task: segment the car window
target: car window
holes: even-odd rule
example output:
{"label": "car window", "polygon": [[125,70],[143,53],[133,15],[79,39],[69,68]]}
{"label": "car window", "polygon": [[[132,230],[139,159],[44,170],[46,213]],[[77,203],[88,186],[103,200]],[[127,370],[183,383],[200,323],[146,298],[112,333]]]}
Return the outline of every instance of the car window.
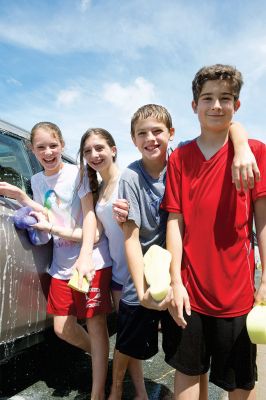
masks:
{"label": "car window", "polygon": [[4,131],[0,129],[0,180],[5,181],[18,187],[25,191],[28,195],[32,196],[30,184],[30,179],[32,175],[32,171],[30,166],[26,149],[24,144],[22,140],[18,138],[9,135]]}

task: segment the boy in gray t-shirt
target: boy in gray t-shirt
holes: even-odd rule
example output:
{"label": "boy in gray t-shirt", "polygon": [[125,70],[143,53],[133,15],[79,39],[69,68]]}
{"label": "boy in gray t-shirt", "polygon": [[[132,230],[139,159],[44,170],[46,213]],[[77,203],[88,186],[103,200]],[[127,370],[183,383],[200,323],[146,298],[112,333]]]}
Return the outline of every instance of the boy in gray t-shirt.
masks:
{"label": "boy in gray t-shirt", "polygon": [[[126,199],[130,205],[128,216],[128,220],[133,221],[139,230],[139,241],[144,255],[151,245],[156,244],[165,248],[166,225],[168,213],[159,209],[160,204],[164,195],[165,185],[166,167],[164,167],[159,177],[155,178],[149,175],[144,168],[142,160],[137,160],[128,166],[124,172],[120,180],[119,197]],[[122,296],[122,301],[131,305],[138,305],[140,304],[134,284],[130,274],[124,285]]]}
{"label": "boy in gray t-shirt", "polygon": [[165,247],[166,225],[168,214],[163,210],[159,210],[165,188],[166,164],[168,142],[173,139],[174,131],[170,114],[164,107],[157,105],[146,105],[137,110],[131,121],[131,133],[132,139],[142,156],[141,160],[136,161],[129,165],[120,178],[119,197],[127,200],[130,206],[127,221],[122,225],[125,237],[125,249],[128,263],[129,275],[124,287],[119,307],[116,348],[114,355],[113,368],[113,383],[109,400],[122,399],[122,384],[130,357],[141,360],[150,358],[158,352],[158,326],[159,320],[163,321],[163,316],[167,311],[160,311],[167,308],[166,300],[159,304],[153,300],[145,284],[143,268],[143,255],[153,243]]}

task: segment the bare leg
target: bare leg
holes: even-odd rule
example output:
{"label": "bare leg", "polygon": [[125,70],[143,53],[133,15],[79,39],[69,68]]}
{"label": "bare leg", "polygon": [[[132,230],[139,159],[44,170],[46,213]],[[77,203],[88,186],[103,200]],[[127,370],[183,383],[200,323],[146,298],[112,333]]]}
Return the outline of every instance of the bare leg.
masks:
{"label": "bare leg", "polygon": [[200,376],[190,376],[180,373],[182,372],[176,371],[175,375],[174,390],[174,399],[177,400],[198,400],[199,398],[199,386]]}
{"label": "bare leg", "polygon": [[54,316],[54,330],[57,336],[62,339],[74,346],[78,347],[86,352],[90,353],[91,349],[90,338],[87,332],[81,325],[77,323],[77,318],[73,316],[69,315],[70,316]]}
{"label": "bare leg", "polygon": [[121,296],[121,291],[119,290],[112,290],[111,292],[114,305],[116,312],[118,315],[119,308],[119,304]]}
{"label": "bare leg", "polygon": [[208,375],[207,373],[203,375],[200,375],[200,389],[199,400],[208,400]]}
{"label": "bare leg", "polygon": [[148,396],[146,391],[142,366],[142,361],[131,357],[129,359],[128,365],[128,369],[133,383],[135,388],[136,394],[135,400],[148,400]]}
{"label": "bare leg", "polygon": [[98,314],[92,318],[87,320],[87,326],[91,341],[92,372],[92,385],[91,400],[104,400],[105,396],[105,386],[108,367],[109,345],[109,339],[107,326],[106,315],[104,314]]}
{"label": "bare leg", "polygon": [[124,378],[128,365],[130,357],[122,353],[115,349],[113,359],[112,379],[112,383],[111,392],[108,398],[108,400],[121,400],[122,396],[123,388],[123,384]]}
{"label": "bare leg", "polygon": [[[144,382],[144,378],[143,373],[142,364],[141,360],[136,359],[131,357],[128,357],[128,361],[127,366],[130,375],[135,388],[136,394],[136,400],[144,400],[148,399],[148,398]],[[116,290],[112,290],[112,296],[115,308],[117,313],[118,313],[119,307],[119,303],[121,296],[121,291]],[[113,372],[115,367],[114,366],[115,361],[113,361]],[[116,398],[114,397],[109,397],[110,400]],[[124,377],[120,376],[120,379],[124,380]],[[121,392],[122,390],[122,384],[121,386]],[[124,370],[124,375],[125,375],[126,370],[125,372]],[[114,358],[115,360],[115,356],[114,354]],[[120,366],[117,367],[120,368]],[[204,400],[206,399],[201,399]]]}
{"label": "bare leg", "polygon": [[256,395],[255,388],[254,389],[250,391],[239,389],[234,390],[234,391],[229,393],[229,400],[254,400],[256,399]]}

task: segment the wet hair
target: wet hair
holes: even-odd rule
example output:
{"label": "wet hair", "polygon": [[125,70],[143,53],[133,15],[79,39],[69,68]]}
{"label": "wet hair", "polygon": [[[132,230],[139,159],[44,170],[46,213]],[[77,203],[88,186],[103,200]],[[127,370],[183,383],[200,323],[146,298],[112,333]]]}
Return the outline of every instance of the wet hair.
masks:
{"label": "wet hair", "polygon": [[[86,173],[88,174],[89,182],[93,197],[94,204],[95,206],[98,199],[99,193],[99,183],[96,170],[95,170],[84,162],[84,151],[85,143],[88,138],[93,135],[99,136],[105,140],[107,144],[110,148],[116,146],[113,136],[106,130],[102,128],[89,128],[83,135],[81,139],[79,153],[78,151],[79,156],[80,166],[80,185],[82,182],[83,178]],[[113,162],[115,162],[117,157],[117,152],[113,157]]]}
{"label": "wet hair", "polygon": [[56,139],[58,139],[62,146],[66,145],[65,144],[60,128],[55,124],[50,122],[40,122],[36,124],[35,124],[31,130],[30,137],[30,141],[33,146],[34,138],[36,133],[39,128],[42,128],[53,134]]}
{"label": "wet hair", "polygon": [[243,80],[241,72],[234,67],[229,65],[219,64],[214,64],[216,65],[206,66],[202,67],[196,74],[192,82],[193,99],[197,105],[197,103],[204,84],[206,82],[209,80],[226,80],[230,82],[231,87],[233,96],[235,101],[237,101],[239,97],[240,91],[243,84]]}
{"label": "wet hair", "polygon": [[163,122],[168,129],[172,129],[172,119],[170,114],[166,108],[160,105],[152,104],[148,104],[139,108],[134,114],[131,119],[131,136],[134,137],[135,133],[135,128],[136,124],[139,120],[143,120],[149,118],[147,117],[152,117],[156,119],[160,122]]}

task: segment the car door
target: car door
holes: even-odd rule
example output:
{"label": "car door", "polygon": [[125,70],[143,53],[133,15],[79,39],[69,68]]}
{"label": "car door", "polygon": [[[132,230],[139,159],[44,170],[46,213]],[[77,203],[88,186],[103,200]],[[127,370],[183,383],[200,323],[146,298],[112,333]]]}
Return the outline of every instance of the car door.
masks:
{"label": "car door", "polygon": [[[49,277],[47,273],[51,259],[51,243],[41,246],[33,246],[28,239],[27,232],[23,230],[18,230],[14,227],[12,218],[15,211],[21,206],[16,201],[0,195],[0,317],[0,361],[11,356],[14,352],[39,341],[41,337],[40,333],[51,324],[51,319],[47,319],[46,312],[46,301],[49,284]],[[0,123],[0,180],[8,182],[19,187],[31,196],[30,179],[40,166],[32,161],[28,148],[28,140],[24,132],[13,134],[11,125],[10,130],[1,128]]]}

